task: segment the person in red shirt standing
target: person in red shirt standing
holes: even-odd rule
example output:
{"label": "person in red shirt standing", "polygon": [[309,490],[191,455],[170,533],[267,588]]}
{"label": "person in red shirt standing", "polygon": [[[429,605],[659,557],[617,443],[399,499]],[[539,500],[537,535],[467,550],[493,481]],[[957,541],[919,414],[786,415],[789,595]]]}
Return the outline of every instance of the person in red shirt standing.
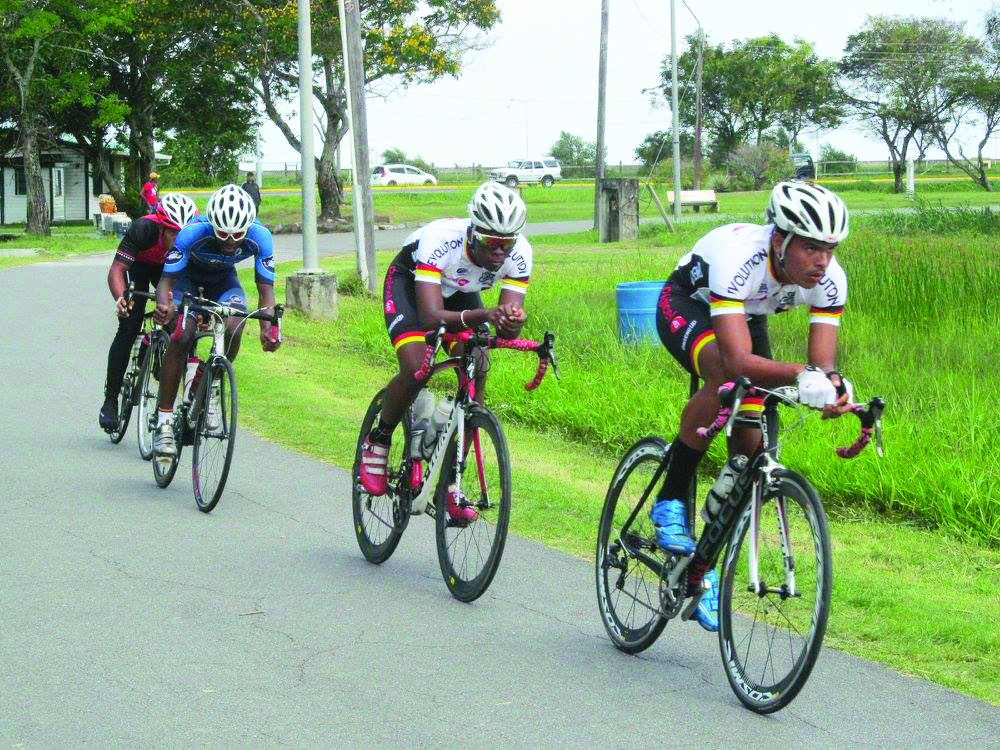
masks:
{"label": "person in red shirt standing", "polygon": [[146,299],[135,298],[130,302],[124,298],[130,281],[138,291],[147,291],[158,284],[166,256],[173,248],[177,233],[199,211],[191,198],[179,193],[166,193],[155,211],[132,222],[119,245],[108,275],[108,285],[115,303],[115,310],[119,320],[118,330],[109,350],[105,388],[105,398],[99,414],[99,426],[108,433],[115,428],[118,420],[118,401],[131,348],[141,328]]}
{"label": "person in red shirt standing", "polygon": [[141,191],[141,196],[149,213],[155,213],[158,201],[157,191],[159,175],[154,171],[149,173],[149,180],[143,184]]}

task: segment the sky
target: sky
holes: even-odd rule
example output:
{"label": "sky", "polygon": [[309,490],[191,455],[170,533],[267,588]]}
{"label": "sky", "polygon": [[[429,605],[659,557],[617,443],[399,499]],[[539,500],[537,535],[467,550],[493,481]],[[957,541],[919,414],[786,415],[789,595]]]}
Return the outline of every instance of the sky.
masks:
{"label": "sky", "polygon": [[[459,76],[366,97],[371,164],[379,164],[383,150],[394,147],[439,167],[504,164],[510,159],[547,154],[563,130],[596,142],[601,0],[498,0],[503,20],[490,34],[491,46],[468,57]],[[848,36],[859,29],[868,15],[936,16],[966,22],[966,31],[977,33],[993,0],[846,0],[808,5],[790,0],[727,0],[704,2],[676,0],[678,54],[684,50],[684,38],[702,25],[709,42],[716,44],[776,32],[788,42],[797,36],[813,43],[820,57],[839,58]],[[643,89],[657,86],[663,58],[670,53],[670,0],[610,0],[608,51],[606,135],[608,165],[637,162],[634,151],[648,133],[670,128],[670,108],[655,107]],[[805,143],[815,155],[825,142],[865,160],[887,157],[885,145],[862,135],[853,127],[845,126],[833,131],[805,134]],[[269,120],[261,129],[264,169],[286,161],[298,162],[299,157]],[[999,137],[987,148],[987,156],[1000,157]],[[343,142],[344,166],[349,165],[350,135]]]}

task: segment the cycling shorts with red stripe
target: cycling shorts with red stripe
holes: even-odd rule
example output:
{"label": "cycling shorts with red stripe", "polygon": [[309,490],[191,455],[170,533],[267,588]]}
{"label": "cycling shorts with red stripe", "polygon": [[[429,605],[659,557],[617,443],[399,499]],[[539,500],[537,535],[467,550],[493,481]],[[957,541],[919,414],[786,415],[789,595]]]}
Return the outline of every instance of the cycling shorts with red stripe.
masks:
{"label": "cycling shorts with red stripe", "polygon": [[[395,349],[414,342],[422,342],[427,331],[421,326],[418,312],[414,272],[404,264],[403,256],[407,254],[404,250],[390,265],[387,271],[383,288],[383,308],[385,323],[389,337]],[[444,309],[455,312],[483,308],[479,292],[470,293],[456,292],[450,296],[444,298]]]}
{"label": "cycling shorts with red stripe", "polygon": [[[682,367],[690,373],[700,376],[698,359],[704,346],[715,342],[715,333],[712,325],[709,307],[707,303],[674,290],[672,283],[668,281],[664,286],[657,304],[656,317],[657,330],[663,344]],[[769,341],[766,315],[746,315],[754,355],[770,359],[772,355]]]}

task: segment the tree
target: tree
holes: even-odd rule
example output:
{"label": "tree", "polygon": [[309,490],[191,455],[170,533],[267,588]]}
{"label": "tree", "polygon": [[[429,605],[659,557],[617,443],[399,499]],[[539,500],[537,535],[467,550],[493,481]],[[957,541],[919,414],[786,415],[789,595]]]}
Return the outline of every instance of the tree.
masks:
{"label": "tree", "polygon": [[571,134],[562,130],[559,137],[548,152],[564,166],[579,166],[594,167],[596,163],[597,142],[584,141],[582,137]]}
{"label": "tree", "polygon": [[[949,84],[954,90],[949,94],[962,104],[955,107],[950,116],[929,129],[932,138],[945,154],[948,161],[966,173],[974,182],[987,191],[992,191],[992,186],[988,176],[984,150],[992,135],[1000,125],[1000,18],[995,10],[984,23],[985,34],[978,58],[966,73],[955,78]],[[966,140],[973,137],[974,156],[966,153]],[[964,137],[958,134],[964,130]]]}
{"label": "tree", "polygon": [[828,143],[824,143],[820,152],[820,162],[824,164],[823,170],[824,174],[846,174],[855,172],[857,169],[857,157],[852,154],[839,150]]}
{"label": "tree", "polygon": [[[227,149],[239,144],[240,151],[252,143],[256,117],[251,82],[242,57],[241,16],[228,4],[207,8],[181,0],[159,0],[155,3],[126,0],[118,4],[119,23],[92,37],[90,49],[95,71],[88,97],[63,114],[63,127],[73,135],[110,188],[119,206],[134,215],[141,210],[139,188],[155,163],[155,141],[174,138],[206,153],[218,148]],[[126,148],[129,155],[124,181],[111,169],[110,150]]]}
{"label": "tree", "polygon": [[978,42],[964,34],[963,24],[945,19],[886,16],[868,17],[860,30],[848,38],[840,67],[845,83],[846,97],[862,130],[876,134],[888,147],[895,180],[895,192],[902,192],[905,165],[911,146],[920,147],[921,137],[940,129],[943,123],[955,118],[955,108],[961,105],[963,99],[962,88],[958,82],[969,76],[978,50]]}
{"label": "tree", "polygon": [[[365,85],[371,90],[434,80],[445,75],[458,76],[466,52],[486,46],[485,33],[501,19],[495,0],[360,0],[364,55]],[[335,149],[347,130],[347,105],[342,64],[340,24],[336,1],[312,3],[313,79],[313,102],[319,106],[318,121],[322,147],[316,162],[321,222],[339,219],[343,192],[335,166]],[[240,0],[246,18],[245,37],[255,76],[255,90],[268,116],[293,148],[301,151],[301,145],[286,116],[279,109],[279,103],[291,101],[298,89],[296,5],[285,0]]]}
{"label": "tree", "polygon": [[54,140],[52,121],[53,113],[68,100],[78,95],[81,81],[81,58],[87,37],[109,22],[98,3],[85,0],[50,0],[44,3],[15,0],[0,0],[0,55],[5,79],[13,84],[13,113],[27,186],[27,233],[41,235],[50,235],[49,214],[41,172],[41,150],[44,144]]}
{"label": "tree", "polygon": [[[818,58],[811,44],[797,39],[792,47],[775,34],[733,42],[731,49],[706,43],[703,48],[702,92],[704,127],[713,163],[720,166],[737,146],[748,141],[759,142],[770,127],[780,125],[792,131],[793,137],[807,127],[828,127],[836,122],[838,109],[830,103],[830,92],[834,85],[835,64]],[[684,90],[679,92],[680,123],[683,129],[694,129],[696,117],[696,100],[692,87],[700,42],[697,34],[687,37],[687,50],[678,57],[679,80],[685,81]],[[671,61],[668,55],[661,70],[663,97],[669,99],[671,92]]]}
{"label": "tree", "polygon": [[766,141],[754,145],[746,144],[737,147],[730,155],[727,162],[728,169],[732,179],[731,186],[733,190],[759,190],[789,177],[793,169],[786,150]]}
{"label": "tree", "polygon": [[383,163],[390,164],[398,163],[407,164],[418,168],[425,172],[436,175],[436,171],[433,166],[424,160],[419,156],[408,156],[402,149],[394,148],[389,148],[382,152]]}
{"label": "tree", "polygon": [[[643,141],[635,150],[636,157],[642,161],[645,169],[650,170],[657,164],[666,160],[671,160],[673,156],[672,131],[658,131],[647,135]],[[686,130],[681,130],[679,134],[679,142],[681,155],[694,154],[694,134]]]}

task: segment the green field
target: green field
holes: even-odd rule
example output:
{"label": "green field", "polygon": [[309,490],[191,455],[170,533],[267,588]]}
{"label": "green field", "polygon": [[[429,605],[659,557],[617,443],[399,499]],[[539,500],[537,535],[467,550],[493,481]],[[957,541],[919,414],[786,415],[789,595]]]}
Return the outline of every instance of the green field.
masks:
{"label": "green field", "polygon": [[[976,233],[954,236],[896,226],[892,215],[859,222],[838,255],[848,272],[852,288],[843,327],[842,365],[862,399],[878,393],[887,398],[885,459],[869,450],[852,462],[836,458],[832,448],[850,442],[858,430],[856,421],[823,422],[814,415],[789,430],[782,458],[816,484],[833,520],[836,580],[830,644],[1000,703],[1000,639],[994,626],[1000,588],[1000,466],[986,426],[986,412],[1000,397],[992,366],[1000,337],[991,323],[997,319],[997,233]],[[617,343],[613,291],[619,281],[664,278],[678,258],[707,227],[687,226],[675,236],[648,229],[638,243],[596,246],[592,233],[537,239],[527,334],[557,331],[563,381],[547,380],[537,392],[526,395],[521,386],[534,369],[530,358],[509,351],[495,355],[486,399],[507,428],[514,455],[515,507],[514,530],[581,556],[591,557],[600,505],[617,456],[636,439],[647,434],[674,435],[688,378],[660,347],[632,348]],[[241,410],[256,431],[343,467],[350,466],[358,425],[371,395],[390,377],[393,365],[377,300],[343,296],[338,325],[313,323],[289,314],[285,345],[276,357],[249,348],[240,362]],[[773,320],[771,331],[776,356],[799,360],[804,356],[806,315],[792,312]],[[349,257],[325,263],[342,278],[352,275]],[[722,444],[714,446],[705,467],[719,466]],[[337,511],[349,514],[346,496]],[[382,270],[391,254],[379,256]]]}
{"label": "green field", "polygon": [[[117,237],[97,237],[92,226],[79,227],[54,227],[50,237],[34,237],[25,235],[22,227],[0,227],[0,234],[14,234],[17,238],[0,242],[0,269],[13,266],[42,261],[65,259],[77,255],[84,255],[113,250],[118,244]],[[35,254],[24,256],[5,256],[2,251],[26,248],[37,250]]]}

